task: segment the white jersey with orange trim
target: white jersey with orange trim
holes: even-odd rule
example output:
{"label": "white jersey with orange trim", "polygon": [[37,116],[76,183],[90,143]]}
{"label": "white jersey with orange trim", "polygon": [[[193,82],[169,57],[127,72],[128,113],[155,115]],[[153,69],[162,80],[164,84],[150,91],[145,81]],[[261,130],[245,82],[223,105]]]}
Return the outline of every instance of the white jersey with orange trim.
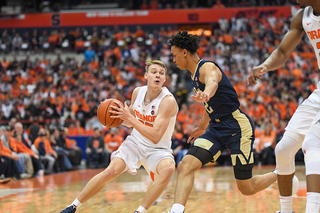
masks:
{"label": "white jersey with orange trim", "polygon": [[[145,106],[144,101],[147,90],[147,86],[140,87],[140,89],[133,105],[132,106],[135,116],[138,120],[147,126],[153,126],[156,117],[157,117],[160,104],[163,98],[169,95],[173,96],[166,87],[162,87],[162,91],[152,102]],[[141,144],[148,147],[158,148],[171,149],[171,138],[174,130],[178,109],[174,116],[171,117],[169,124],[163,136],[157,144],[155,144],[145,137],[135,129],[133,128],[131,135],[129,135],[127,139],[129,139],[133,141],[139,145]]]}
{"label": "white jersey with orange trim", "polygon": [[302,21],[302,25],[306,33],[315,52],[316,58],[317,56],[318,67],[320,70],[320,17],[314,15],[313,12],[313,8],[310,6],[309,6],[304,9],[304,12]]}

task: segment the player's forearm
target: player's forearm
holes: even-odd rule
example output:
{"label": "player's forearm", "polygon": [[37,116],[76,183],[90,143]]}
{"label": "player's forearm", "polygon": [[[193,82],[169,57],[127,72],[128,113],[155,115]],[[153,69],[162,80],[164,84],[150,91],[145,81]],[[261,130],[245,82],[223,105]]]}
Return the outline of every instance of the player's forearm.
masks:
{"label": "player's forearm", "polygon": [[215,80],[214,79],[206,81],[206,84],[204,92],[206,94],[208,94],[209,98],[213,97],[215,94],[217,90],[218,86],[218,82]]}
{"label": "player's forearm", "polygon": [[131,128],[133,126],[127,121],[123,121],[122,125],[127,126],[125,127]]}
{"label": "player's forearm", "polygon": [[162,136],[162,135],[159,134],[159,130],[158,132],[154,127],[152,127],[145,125],[142,123],[137,119],[133,117],[127,120],[130,125],[134,128],[141,134],[155,144],[157,144],[160,140]]}
{"label": "player's forearm", "polygon": [[277,69],[282,66],[284,65],[287,60],[289,56],[285,55],[283,51],[279,48],[272,52],[272,54],[262,63],[266,66],[267,70],[267,71],[271,71]]}
{"label": "player's forearm", "polygon": [[198,126],[198,128],[205,130],[206,128],[209,124],[210,118],[208,114],[208,113],[205,112],[204,115],[201,120]]}

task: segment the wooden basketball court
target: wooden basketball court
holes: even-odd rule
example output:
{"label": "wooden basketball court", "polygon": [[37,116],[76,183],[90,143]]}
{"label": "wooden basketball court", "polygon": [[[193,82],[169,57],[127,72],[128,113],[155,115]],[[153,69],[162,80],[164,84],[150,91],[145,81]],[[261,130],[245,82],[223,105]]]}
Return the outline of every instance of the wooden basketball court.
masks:
{"label": "wooden basketball court", "polygon": [[[37,178],[15,181],[0,185],[0,213],[58,213],[73,201],[83,188],[90,178],[91,178],[103,169],[87,169],[50,175],[41,179]],[[197,171],[195,175],[195,183],[187,204],[186,213],[236,213],[257,212],[274,213],[280,209],[278,189],[276,184],[267,189],[252,196],[244,196],[238,190],[233,175],[232,167],[208,167]],[[96,213],[100,212],[125,213],[133,213],[139,205],[151,180],[144,169],[140,169],[137,175],[133,176],[127,173],[123,174],[106,186],[101,192],[79,208],[77,212],[82,213]],[[175,173],[166,190],[148,212],[157,213],[168,212],[173,204],[174,192],[176,177]],[[296,174],[300,181],[299,191],[293,200],[295,213],[302,213],[305,209],[306,198],[305,173],[303,165],[296,168]],[[273,170],[274,167],[256,167],[253,174],[262,174]]]}

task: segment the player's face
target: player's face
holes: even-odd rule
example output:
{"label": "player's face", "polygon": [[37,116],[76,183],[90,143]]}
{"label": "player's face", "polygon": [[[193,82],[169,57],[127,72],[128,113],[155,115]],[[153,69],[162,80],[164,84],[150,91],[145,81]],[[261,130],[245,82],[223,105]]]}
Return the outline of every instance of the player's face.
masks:
{"label": "player's face", "polygon": [[148,72],[145,74],[145,78],[149,81],[147,82],[150,83],[154,85],[162,86],[166,80],[166,72],[165,68],[157,64],[153,64],[148,68]]}
{"label": "player's face", "polygon": [[180,70],[186,69],[185,68],[185,59],[184,54],[185,56],[184,50],[178,47],[174,46],[172,46],[171,49],[171,53],[173,57],[173,61],[177,66]]}

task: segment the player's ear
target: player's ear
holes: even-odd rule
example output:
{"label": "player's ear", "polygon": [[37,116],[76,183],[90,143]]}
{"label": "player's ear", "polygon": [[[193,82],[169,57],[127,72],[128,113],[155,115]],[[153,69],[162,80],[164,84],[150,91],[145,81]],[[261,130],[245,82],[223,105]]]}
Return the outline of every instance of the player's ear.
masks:
{"label": "player's ear", "polygon": [[144,75],[144,78],[147,79],[147,71]]}
{"label": "player's ear", "polygon": [[186,56],[187,54],[187,50],[185,49],[183,49],[183,55]]}

